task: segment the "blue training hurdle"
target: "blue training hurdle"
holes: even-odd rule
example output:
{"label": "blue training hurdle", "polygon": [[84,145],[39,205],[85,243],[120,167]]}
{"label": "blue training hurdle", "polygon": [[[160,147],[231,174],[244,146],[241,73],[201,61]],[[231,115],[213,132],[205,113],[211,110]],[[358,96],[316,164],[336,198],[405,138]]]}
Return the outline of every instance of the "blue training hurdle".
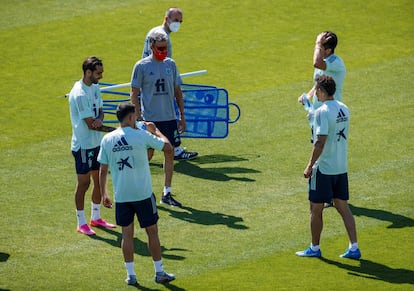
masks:
{"label": "blue training hurdle", "polygon": [[[228,93],[226,89],[206,85],[190,84],[182,84],[182,89],[184,100],[185,117],[187,126],[186,131],[180,136],[184,138],[223,138],[228,137],[229,125],[238,121],[241,113],[240,108],[237,104],[228,101]],[[115,116],[116,109],[119,103],[129,101],[129,93],[111,90],[102,90],[101,93],[106,94],[110,94],[120,96],[120,98],[114,99],[107,99],[103,98],[103,108],[106,115],[104,123],[118,123]],[[230,107],[236,108],[236,118],[230,119]],[[100,83],[100,85],[109,86],[113,86],[116,84],[104,83]]]}

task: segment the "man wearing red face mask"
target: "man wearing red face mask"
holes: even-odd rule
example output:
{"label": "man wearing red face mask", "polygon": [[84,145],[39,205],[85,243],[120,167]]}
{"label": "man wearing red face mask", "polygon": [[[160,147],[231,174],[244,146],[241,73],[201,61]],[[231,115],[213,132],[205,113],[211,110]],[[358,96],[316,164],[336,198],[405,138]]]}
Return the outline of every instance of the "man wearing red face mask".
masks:
{"label": "man wearing red face mask", "polygon": [[[163,30],[154,30],[150,36],[149,41],[152,54],[138,61],[133,68],[131,79],[131,90],[130,95],[131,101],[135,106],[135,112],[138,119],[153,122],[156,126],[169,140],[174,147],[179,147],[181,143],[180,134],[185,131],[186,127],[183,99],[181,88],[182,81],[174,60],[167,57],[168,51],[168,37]],[[181,207],[181,203],[177,201],[172,197],[171,190],[171,184],[173,169],[167,169],[164,167],[165,176],[164,187],[161,203],[173,206]],[[178,104],[179,114],[177,119],[174,102]],[[149,149],[149,160],[152,156],[153,150]]]}
{"label": "man wearing red face mask", "polygon": [[[154,31],[161,30],[165,32],[167,36],[167,42],[168,48],[167,53],[167,57],[173,58],[172,53],[172,45],[170,37],[170,33],[178,31],[183,21],[183,12],[180,8],[176,7],[171,7],[166,11],[162,25],[155,27],[150,30],[146,36],[143,50],[142,55],[142,59],[152,54],[152,51],[150,47],[150,36]],[[174,160],[192,160],[198,156],[198,152],[194,152],[188,151],[182,146],[178,146],[174,148]]]}

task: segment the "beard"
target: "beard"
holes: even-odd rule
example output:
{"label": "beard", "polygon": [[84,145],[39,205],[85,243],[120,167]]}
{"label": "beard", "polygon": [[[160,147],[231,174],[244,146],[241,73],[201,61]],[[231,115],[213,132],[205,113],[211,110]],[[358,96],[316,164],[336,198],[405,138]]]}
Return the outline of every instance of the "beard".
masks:
{"label": "beard", "polygon": [[92,77],[91,78],[90,76],[89,81],[94,84],[98,84],[99,80],[99,79]]}

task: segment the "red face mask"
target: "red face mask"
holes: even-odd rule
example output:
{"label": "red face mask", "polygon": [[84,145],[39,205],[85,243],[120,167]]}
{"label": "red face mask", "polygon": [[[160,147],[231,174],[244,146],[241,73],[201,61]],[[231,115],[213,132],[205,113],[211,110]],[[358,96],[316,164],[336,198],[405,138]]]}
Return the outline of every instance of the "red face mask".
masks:
{"label": "red face mask", "polygon": [[168,54],[168,50],[167,47],[159,47],[155,46],[154,49],[154,55],[157,60],[162,61],[166,58]]}
{"label": "red face mask", "polygon": [[159,52],[155,51],[154,54],[155,58],[160,61],[163,61],[167,56],[167,52]]}

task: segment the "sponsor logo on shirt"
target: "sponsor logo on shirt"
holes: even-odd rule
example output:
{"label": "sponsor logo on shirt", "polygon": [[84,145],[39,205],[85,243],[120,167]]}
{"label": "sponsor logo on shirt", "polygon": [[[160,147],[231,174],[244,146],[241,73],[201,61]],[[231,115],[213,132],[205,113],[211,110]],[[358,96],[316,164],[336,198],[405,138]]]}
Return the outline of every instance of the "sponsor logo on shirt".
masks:
{"label": "sponsor logo on shirt", "polygon": [[345,114],[342,109],[340,109],[337,116],[336,121],[338,123],[342,122],[346,122],[348,119],[348,118]]}
{"label": "sponsor logo on shirt", "polygon": [[342,137],[345,141],[347,139],[344,132],[345,130],[345,128],[341,129],[343,130],[339,130],[339,133],[338,131],[336,135],[338,136],[337,142],[338,140],[338,143],[341,139]]}
{"label": "sponsor logo on shirt", "polygon": [[114,146],[112,150],[114,152],[124,151],[131,150],[134,148],[128,144],[125,138],[126,137],[122,137]]}
{"label": "sponsor logo on shirt", "polygon": [[125,166],[126,166],[132,169],[132,167],[130,163],[128,161],[129,157],[125,158],[127,159],[122,159],[122,157],[118,163],[117,161],[118,167],[118,168],[121,172],[123,170]]}
{"label": "sponsor logo on shirt", "polygon": [[165,79],[158,79],[155,84],[157,94],[158,93],[162,92],[161,93],[166,91],[165,84]]}

